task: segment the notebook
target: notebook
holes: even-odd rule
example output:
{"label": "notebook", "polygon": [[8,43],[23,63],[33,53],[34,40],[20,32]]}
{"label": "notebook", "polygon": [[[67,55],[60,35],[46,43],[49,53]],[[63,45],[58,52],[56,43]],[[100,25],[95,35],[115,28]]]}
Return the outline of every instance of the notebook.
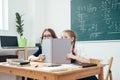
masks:
{"label": "notebook", "polygon": [[83,68],[96,66],[98,65],[94,63],[78,63],[77,65],[84,67]]}
{"label": "notebook", "polygon": [[22,47],[18,47],[18,43],[17,36],[0,36],[1,49],[2,48],[7,49],[16,48],[20,48]]}
{"label": "notebook", "polygon": [[46,57],[45,62],[52,63],[53,64],[57,64],[55,66],[58,64],[66,64],[70,63],[70,59],[69,61],[66,57],[66,53],[67,54],[71,52],[71,44],[69,39],[43,39],[42,46],[42,52],[45,56]]}

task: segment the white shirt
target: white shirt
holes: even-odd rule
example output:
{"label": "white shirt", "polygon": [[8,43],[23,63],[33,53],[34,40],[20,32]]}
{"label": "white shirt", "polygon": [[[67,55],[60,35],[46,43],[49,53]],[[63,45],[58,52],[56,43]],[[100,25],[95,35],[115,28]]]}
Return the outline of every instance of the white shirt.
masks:
{"label": "white shirt", "polygon": [[83,57],[89,59],[89,57],[88,57],[86,52],[85,52],[84,48],[79,46],[75,46],[74,53],[75,51],[76,56]]}

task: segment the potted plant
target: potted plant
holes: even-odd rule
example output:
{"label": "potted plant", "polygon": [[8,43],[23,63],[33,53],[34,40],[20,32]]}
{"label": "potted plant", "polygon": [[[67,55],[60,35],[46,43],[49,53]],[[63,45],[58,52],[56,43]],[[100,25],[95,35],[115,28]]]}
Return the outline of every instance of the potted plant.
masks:
{"label": "potted plant", "polygon": [[16,17],[16,30],[20,37],[18,40],[19,47],[25,47],[27,45],[27,41],[26,38],[23,38],[23,34],[24,30],[23,31],[24,22],[23,24],[24,20],[22,18],[23,15],[21,15],[17,12],[15,13]]}

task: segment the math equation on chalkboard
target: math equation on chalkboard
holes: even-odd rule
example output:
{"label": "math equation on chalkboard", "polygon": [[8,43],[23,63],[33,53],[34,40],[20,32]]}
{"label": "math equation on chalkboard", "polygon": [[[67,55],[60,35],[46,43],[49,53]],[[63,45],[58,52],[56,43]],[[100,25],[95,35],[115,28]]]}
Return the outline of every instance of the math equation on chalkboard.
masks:
{"label": "math equation on chalkboard", "polygon": [[77,33],[77,40],[80,41],[86,41],[103,40],[120,40],[120,0],[71,0],[71,29]]}

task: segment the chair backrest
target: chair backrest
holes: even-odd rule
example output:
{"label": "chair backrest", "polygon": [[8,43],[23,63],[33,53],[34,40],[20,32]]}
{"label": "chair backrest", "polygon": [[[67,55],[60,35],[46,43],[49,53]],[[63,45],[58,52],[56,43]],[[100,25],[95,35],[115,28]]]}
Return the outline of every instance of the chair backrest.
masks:
{"label": "chair backrest", "polygon": [[106,61],[103,60],[92,58],[90,60],[91,63],[95,63],[99,65],[100,64],[106,64],[104,65],[108,66],[107,73],[104,80],[109,80],[107,79],[112,80],[112,73],[111,69],[113,60],[113,57],[110,57],[107,61],[105,60]]}
{"label": "chair backrest", "polygon": [[113,57],[111,57],[108,61],[108,68],[106,76],[107,75],[105,78],[105,80],[109,80],[108,79],[112,80],[112,73],[111,69],[113,60]]}

